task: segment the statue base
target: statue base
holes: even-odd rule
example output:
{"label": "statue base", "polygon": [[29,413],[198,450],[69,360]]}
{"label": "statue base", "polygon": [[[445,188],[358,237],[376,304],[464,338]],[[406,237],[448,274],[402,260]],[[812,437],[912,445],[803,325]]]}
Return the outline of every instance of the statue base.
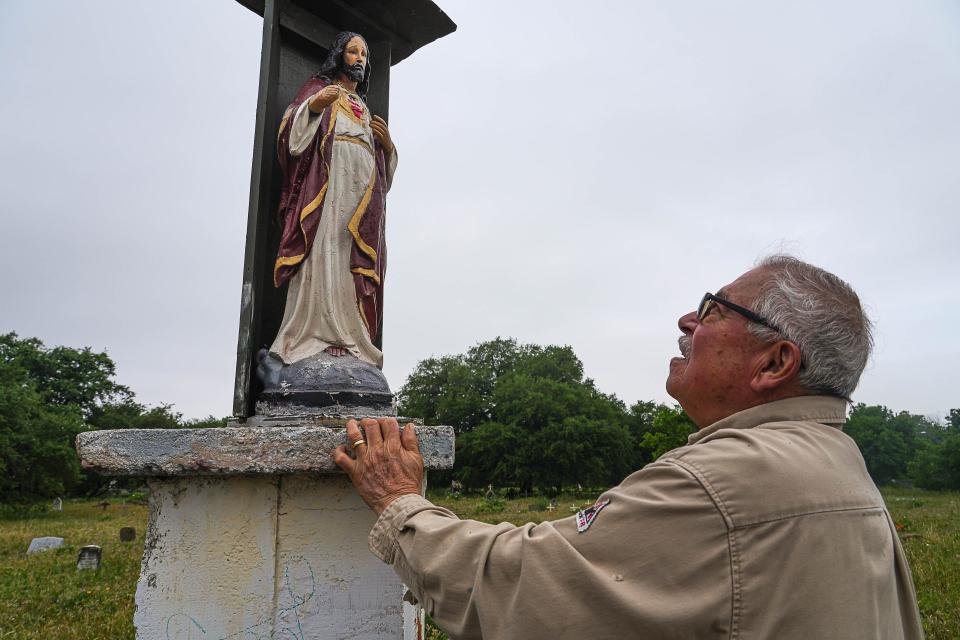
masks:
{"label": "statue base", "polygon": [[363,361],[352,355],[336,356],[322,352],[287,365],[263,348],[257,355],[257,375],[263,386],[256,403],[256,415],[261,416],[280,416],[319,415],[338,411],[345,407],[371,414],[382,414],[391,410],[393,405],[393,395],[383,374],[375,365]]}

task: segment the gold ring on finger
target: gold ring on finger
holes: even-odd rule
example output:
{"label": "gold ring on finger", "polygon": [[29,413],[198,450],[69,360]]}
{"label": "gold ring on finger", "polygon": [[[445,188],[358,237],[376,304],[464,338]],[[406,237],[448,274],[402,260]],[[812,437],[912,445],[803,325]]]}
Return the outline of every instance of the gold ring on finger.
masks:
{"label": "gold ring on finger", "polygon": [[356,441],[352,443],[352,447],[354,450],[361,445],[366,445],[365,440],[361,438]]}

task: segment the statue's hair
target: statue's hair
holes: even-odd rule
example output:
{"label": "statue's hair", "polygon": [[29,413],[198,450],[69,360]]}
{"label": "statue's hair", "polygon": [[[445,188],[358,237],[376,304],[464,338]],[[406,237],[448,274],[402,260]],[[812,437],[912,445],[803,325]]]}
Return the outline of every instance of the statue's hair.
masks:
{"label": "statue's hair", "polygon": [[363,36],[355,32],[345,31],[337,34],[329,48],[327,56],[316,75],[333,83],[337,78],[337,74],[341,67],[346,46],[353,37],[359,37],[363,40],[367,50],[366,64],[363,78],[357,85],[357,94],[365,101],[371,76],[371,58],[369,46]]}
{"label": "statue's hair", "polygon": [[748,324],[750,331],[759,338],[770,341],[785,338],[799,346],[802,360],[798,381],[808,392],[849,398],[857,386],[873,347],[872,323],[862,308],[858,296],[848,284],[833,274],[786,254],[774,254],[760,260],[757,267],[768,271],[768,277],[752,305],[752,310],[781,330],[779,332],[755,323]]}

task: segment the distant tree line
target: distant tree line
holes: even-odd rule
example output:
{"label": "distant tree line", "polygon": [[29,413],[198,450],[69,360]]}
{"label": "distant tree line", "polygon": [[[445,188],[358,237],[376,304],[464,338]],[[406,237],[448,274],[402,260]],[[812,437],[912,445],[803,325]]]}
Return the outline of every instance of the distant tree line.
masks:
{"label": "distant tree line", "polygon": [[[651,402],[626,403],[597,389],[570,347],[519,344],[515,340],[499,338],[479,344],[462,354],[422,360],[398,393],[398,411],[402,416],[421,417],[429,424],[452,425],[457,433],[455,470],[430,475],[435,488],[455,479],[468,488],[511,487],[519,491],[558,491],[568,487],[609,487],[669,450],[684,445],[695,427],[680,407]],[[226,419],[186,420],[169,405],[149,407],[139,403],[129,388],[116,382],[116,366],[107,354],[86,348],[47,347],[37,338],[22,339],[13,333],[0,336],[0,503],[27,502],[56,496],[92,495],[102,490],[109,479],[81,469],[74,445],[77,434],[90,429],[220,427]],[[859,445],[871,475],[879,485],[909,482],[929,489],[960,489],[960,409],[951,410],[944,423],[906,412],[895,413],[884,407],[859,404],[853,407],[844,429]]]}
{"label": "distant tree line", "polygon": [[432,486],[455,479],[467,487],[480,488],[489,484],[526,490],[610,486],[667,451],[685,444],[695,427],[680,407],[640,401],[629,407],[613,395],[602,393],[590,378],[584,377],[583,365],[570,347],[518,344],[515,340],[499,338],[473,346],[467,353],[422,360],[398,393],[398,411],[401,416],[423,417],[428,424],[452,425],[457,435],[455,470],[431,475]]}
{"label": "distant tree line", "polygon": [[115,381],[116,366],[106,353],[93,351],[89,348],[47,347],[37,338],[20,339],[15,332],[0,336],[0,503],[22,503],[55,496],[85,495],[97,493],[110,479],[82,470],[74,445],[77,434],[89,430],[133,428],[166,428],[223,426],[224,421],[212,418],[198,421],[185,420],[168,405],[149,407],[137,402],[131,389]]}
{"label": "distant tree line", "polygon": [[960,409],[951,409],[943,423],[904,411],[896,413],[883,406],[856,404],[850,412],[844,430],[859,446],[871,476],[878,485],[894,484],[907,482],[923,488],[938,490],[960,490]]}
{"label": "distant tree line", "polygon": [[[600,392],[591,379],[584,377],[583,366],[570,347],[519,344],[514,340],[500,338],[476,345],[465,353],[421,361],[398,394],[400,416],[423,417],[428,424],[451,425],[457,433],[455,470],[430,476],[433,487],[455,479],[468,488],[515,487],[521,491],[561,489],[578,485],[597,487],[610,486],[669,450],[684,445],[695,427],[681,407],[640,401],[628,407],[614,396]],[[860,446],[869,472],[877,484],[910,483],[928,489],[960,489],[960,409],[951,410],[944,424],[909,412],[894,413],[884,406],[854,405],[843,430]]]}

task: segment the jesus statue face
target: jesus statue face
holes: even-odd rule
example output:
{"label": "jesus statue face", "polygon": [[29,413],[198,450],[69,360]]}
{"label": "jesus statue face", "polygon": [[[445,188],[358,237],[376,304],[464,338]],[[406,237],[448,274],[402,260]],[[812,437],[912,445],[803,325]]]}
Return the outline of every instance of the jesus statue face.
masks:
{"label": "jesus statue face", "polygon": [[349,40],[344,49],[340,72],[349,79],[355,82],[360,82],[363,80],[368,54],[366,42],[360,36],[355,36]]}

